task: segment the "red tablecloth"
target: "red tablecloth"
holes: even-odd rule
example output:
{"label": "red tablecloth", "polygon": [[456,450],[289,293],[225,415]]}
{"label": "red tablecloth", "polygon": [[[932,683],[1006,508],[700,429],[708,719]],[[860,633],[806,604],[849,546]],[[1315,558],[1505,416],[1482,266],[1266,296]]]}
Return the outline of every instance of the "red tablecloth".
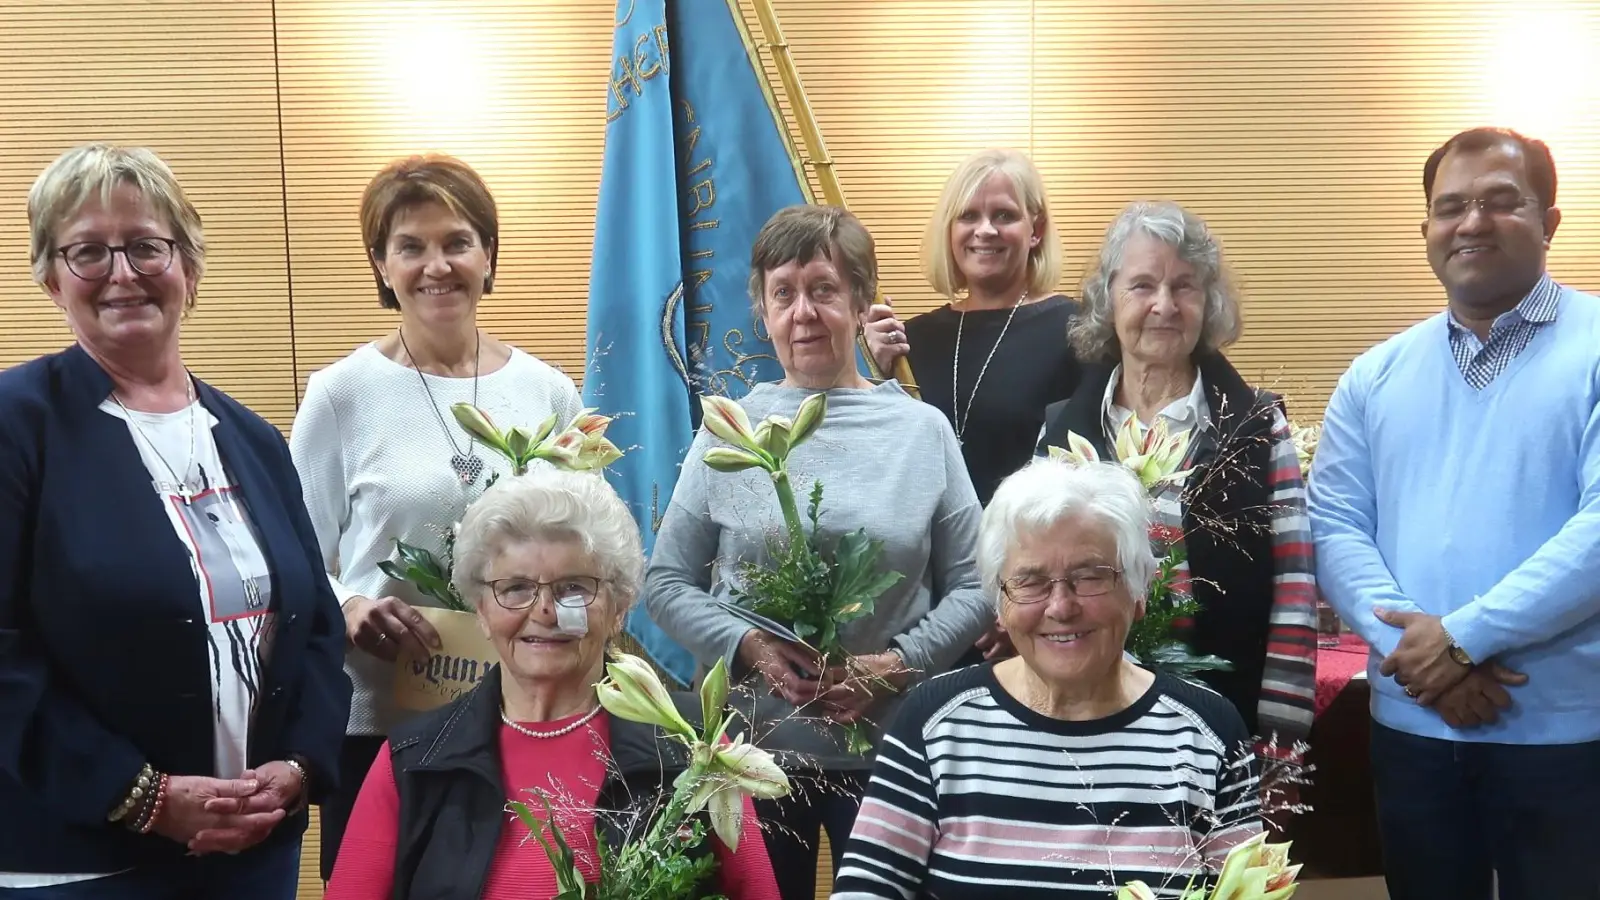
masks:
{"label": "red tablecloth", "polygon": [[1338,648],[1318,648],[1315,696],[1315,715],[1321,716],[1355,676],[1365,670],[1370,647],[1356,634],[1343,634]]}

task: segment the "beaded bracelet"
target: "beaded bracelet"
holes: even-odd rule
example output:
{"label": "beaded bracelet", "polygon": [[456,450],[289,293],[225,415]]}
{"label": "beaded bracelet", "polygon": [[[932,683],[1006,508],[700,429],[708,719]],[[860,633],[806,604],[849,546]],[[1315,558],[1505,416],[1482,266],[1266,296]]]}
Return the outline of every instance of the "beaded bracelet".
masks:
{"label": "beaded bracelet", "polygon": [[156,774],[151,765],[146,763],[142,767],[134,782],[133,786],[117,808],[108,814],[107,821],[112,822],[121,821],[131,813],[145,798],[150,789],[157,779]]}
{"label": "beaded bracelet", "polygon": [[153,830],[164,804],[168,792],[169,776],[162,773],[159,777],[156,789],[149,795],[149,800],[142,811],[138,821],[130,827],[139,834],[148,834]]}

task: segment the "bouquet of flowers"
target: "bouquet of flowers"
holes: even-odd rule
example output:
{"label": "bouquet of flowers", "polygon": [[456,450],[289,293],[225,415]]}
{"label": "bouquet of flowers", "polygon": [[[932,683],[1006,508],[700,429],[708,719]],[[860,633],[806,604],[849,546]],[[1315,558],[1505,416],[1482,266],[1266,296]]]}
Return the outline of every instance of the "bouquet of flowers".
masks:
{"label": "bouquet of flowers", "polygon": [[[826,415],[826,394],[815,393],[803,401],[793,419],[772,414],[753,429],[741,405],[719,396],[702,396],[703,421],[709,431],[730,446],[711,448],[704,456],[705,465],[728,474],[758,467],[770,475],[784,520],[784,532],[769,541],[770,566],[746,562],[739,566],[735,599],[743,609],[779,625],[793,637],[819,655],[824,669],[839,664],[851,670],[853,659],[839,641],[840,626],[872,614],[877,597],[902,579],[902,573],[879,570],[883,542],[870,538],[864,528],[843,535],[833,547],[823,546],[816,535],[824,486],[820,480],[812,484],[807,511],[811,532],[804,527],[786,465],[790,453],[818,430]],[[845,725],[850,753],[864,753],[872,749],[865,724],[858,721]]]}
{"label": "bouquet of flowers", "polygon": [[1303,479],[1309,479],[1309,474],[1318,443],[1322,432],[1322,423],[1318,422],[1310,425],[1301,425],[1291,421],[1290,426],[1291,435],[1296,451]]}
{"label": "bouquet of flowers", "polygon": [[[565,427],[557,428],[558,415],[552,413],[533,431],[518,425],[502,432],[485,413],[467,402],[452,405],[452,412],[458,424],[486,448],[505,457],[511,463],[513,476],[525,475],[533,460],[542,459],[561,468],[576,471],[597,471],[621,458],[623,453],[604,435],[611,418],[595,414],[595,409],[584,409]],[[407,582],[448,609],[464,612],[471,611],[452,585],[452,577],[455,530],[453,525],[444,535],[443,559],[423,548],[396,539],[397,560],[385,560],[378,563],[381,571],[390,578]],[[492,485],[495,479],[491,476],[485,487]]]}
{"label": "bouquet of flowers", "polygon": [[[1192,619],[1200,607],[1190,591],[1176,589],[1179,573],[1186,557],[1181,530],[1168,525],[1154,525],[1150,537],[1159,566],[1146,596],[1145,614],[1131,625],[1125,648],[1142,664],[1188,678],[1199,671],[1232,669],[1232,663],[1219,657],[1195,654],[1173,633],[1178,621]],[[1138,425],[1131,416],[1116,433],[1112,449],[1119,463],[1137,476],[1147,491],[1156,491],[1169,484],[1180,482],[1190,471],[1178,469],[1188,454],[1188,434],[1171,435],[1163,419],[1140,434]],[[1095,446],[1080,434],[1068,431],[1068,448],[1048,447],[1049,457],[1080,463],[1100,462]]]}
{"label": "bouquet of flowers", "polygon": [[[1194,887],[1192,880],[1181,895],[1179,900],[1289,900],[1299,887],[1295,880],[1301,867],[1289,864],[1288,852],[1291,843],[1265,844],[1267,835],[1264,831],[1232,849],[1226,858],[1216,885],[1212,888]],[[1131,881],[1118,892],[1116,900],[1156,900],[1156,893],[1143,881]]]}
{"label": "bouquet of flowers", "polygon": [[768,753],[744,741],[742,734],[729,741],[724,738],[733,718],[725,708],[729,687],[726,668],[720,659],[702,683],[700,696],[703,720],[698,731],[680,715],[665,687],[647,662],[629,654],[614,653],[607,665],[607,678],[596,686],[599,702],[613,716],[658,727],[688,750],[689,765],[676,780],[665,806],[658,805],[641,838],[612,849],[602,835],[597,842],[599,881],[585,883],[566,839],[556,824],[549,798],[538,794],[546,813],[542,820],[526,803],[512,802],[507,805],[537,839],[555,868],[559,891],[554,900],[671,900],[690,895],[716,864],[714,857],[702,854],[695,859],[685,854],[706,840],[705,827],[695,816],[705,810],[713,833],[732,851],[741,840],[745,797],[773,799],[789,794],[789,780]]}

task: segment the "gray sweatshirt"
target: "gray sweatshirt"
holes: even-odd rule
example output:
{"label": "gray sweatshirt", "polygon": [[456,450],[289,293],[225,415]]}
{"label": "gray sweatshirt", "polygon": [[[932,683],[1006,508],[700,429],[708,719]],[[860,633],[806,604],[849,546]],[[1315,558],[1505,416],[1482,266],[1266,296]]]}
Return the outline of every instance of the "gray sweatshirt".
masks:
{"label": "gray sweatshirt", "polygon": [[[869,389],[830,389],[825,421],[814,436],[791,453],[788,471],[803,518],[814,480],[824,482],[820,522],[825,547],[847,532],[862,528],[884,544],[880,565],[905,577],[877,599],[873,614],[841,627],[841,643],[852,654],[865,655],[894,648],[922,678],[944,672],[994,621],[993,607],[983,595],[974,557],[981,511],[950,424],[935,408],[913,399],[891,380]],[[689,450],[657,537],[644,588],[646,608],[655,622],[709,668],[721,656],[735,672],[738,643],[752,627],[709,601],[731,599],[730,582],[740,561],[769,562],[768,541],[783,534],[783,518],[770,476],[758,468],[730,474],[711,470],[701,462],[706,450],[722,442],[702,429]],[[732,701],[751,718],[752,737],[768,750],[787,751],[781,761],[837,770],[870,768],[871,758],[847,753],[842,729],[821,721],[820,703],[798,710],[772,694],[758,674],[749,683],[755,696]],[[793,417],[808,390],[761,383],[740,402],[754,425],[770,413]],[[875,735],[888,725],[901,698],[892,695],[867,711]]]}

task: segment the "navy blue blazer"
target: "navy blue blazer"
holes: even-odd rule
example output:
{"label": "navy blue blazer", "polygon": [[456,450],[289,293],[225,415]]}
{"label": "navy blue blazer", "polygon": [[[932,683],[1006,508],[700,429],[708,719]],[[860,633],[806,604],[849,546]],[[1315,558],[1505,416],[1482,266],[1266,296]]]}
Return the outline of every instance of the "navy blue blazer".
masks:
{"label": "navy blue blazer", "polygon": [[[0,372],[0,872],[107,873],[183,855],[184,847],[163,837],[137,835],[106,821],[146,762],[164,773],[211,775],[214,771],[212,696],[207,636],[190,559],[171,526],[125,422],[98,409],[113,389],[108,375],[77,346]],[[310,762],[314,802],[334,788],[352,689],[343,669],[345,634],[342,614],[329,584],[286,443],[277,429],[223,393],[196,380],[197,399],[219,420],[212,434],[256,528],[272,572],[277,634],[262,684],[247,757],[251,766],[297,754]],[[281,823],[269,841],[299,840],[305,813]]]}

